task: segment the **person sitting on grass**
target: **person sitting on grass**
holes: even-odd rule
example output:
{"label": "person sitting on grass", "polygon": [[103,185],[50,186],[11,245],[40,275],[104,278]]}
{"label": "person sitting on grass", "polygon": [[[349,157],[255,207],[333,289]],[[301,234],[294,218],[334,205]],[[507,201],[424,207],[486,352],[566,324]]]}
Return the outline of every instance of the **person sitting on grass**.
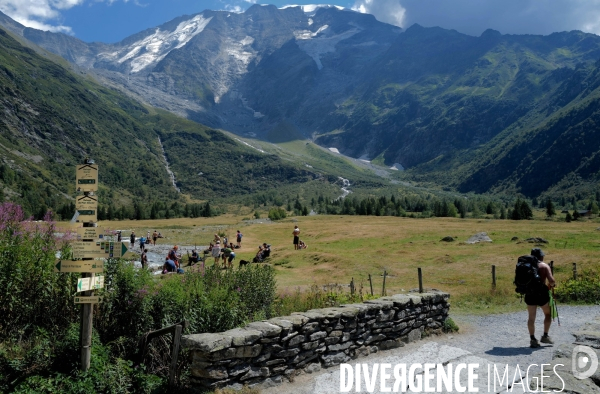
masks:
{"label": "person sitting on grass", "polygon": [[189,261],[188,265],[192,265],[198,263],[199,260],[199,256],[196,250],[194,249],[192,253],[191,257],[189,257]]}
{"label": "person sitting on grass", "polygon": [[270,250],[271,245],[269,244],[263,243],[263,251],[262,256],[263,260],[269,257],[270,257],[271,249]]}
{"label": "person sitting on grass", "polygon": [[306,249],[307,247],[306,243],[303,242],[305,241],[299,240],[299,248],[302,249]]}
{"label": "person sitting on grass", "polygon": [[259,263],[263,261],[263,246],[261,245],[259,245],[259,249],[255,256],[253,260],[254,263]]}

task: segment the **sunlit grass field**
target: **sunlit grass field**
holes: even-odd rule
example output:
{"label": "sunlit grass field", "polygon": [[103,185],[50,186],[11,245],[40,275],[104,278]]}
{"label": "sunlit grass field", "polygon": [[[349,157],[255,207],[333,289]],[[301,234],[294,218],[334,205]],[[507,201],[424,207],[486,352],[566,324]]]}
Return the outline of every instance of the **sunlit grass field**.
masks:
{"label": "sunlit grass field", "polygon": [[[99,226],[124,230],[125,237],[132,228],[139,235],[158,230],[165,236],[159,243],[186,245],[208,245],[215,232],[225,232],[231,241],[235,241],[235,234],[238,229],[244,234],[241,250],[236,250],[236,264],[241,259],[251,260],[262,242],[272,244],[272,257],[269,262],[276,268],[279,291],[283,293],[306,289],[315,284],[320,285],[335,283],[348,285],[353,278],[358,289],[362,286],[363,293],[370,293],[369,274],[373,277],[373,290],[375,295],[382,293],[383,272],[387,270],[386,291],[388,295],[418,287],[417,267],[422,267],[424,287],[443,290],[451,293],[453,313],[492,313],[516,310],[523,308],[512,284],[517,257],[528,253],[535,244],[524,242],[528,237],[543,237],[548,243],[539,245],[546,253],[546,262],[553,260],[558,282],[572,276],[572,263],[576,262],[579,271],[598,265],[600,258],[600,235],[597,219],[570,222],[543,220],[543,214],[538,211],[536,220],[525,221],[445,218],[416,219],[392,217],[358,216],[316,216],[288,218],[277,222],[249,224],[241,219],[251,216],[227,215],[211,218],[107,222],[100,222]],[[296,223],[301,230],[301,238],[309,245],[306,250],[294,251],[292,243],[292,231]],[[487,232],[493,243],[465,244],[468,237],[479,232]],[[492,290],[491,266],[496,264],[497,288]],[[440,241],[445,236],[455,237],[454,243]]]}

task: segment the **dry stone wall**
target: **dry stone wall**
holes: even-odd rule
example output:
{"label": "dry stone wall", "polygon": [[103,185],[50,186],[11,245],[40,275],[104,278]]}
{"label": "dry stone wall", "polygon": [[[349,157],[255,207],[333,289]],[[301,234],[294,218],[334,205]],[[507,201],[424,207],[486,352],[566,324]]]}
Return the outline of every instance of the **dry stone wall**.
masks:
{"label": "dry stone wall", "polygon": [[266,386],[277,384],[298,374],[315,372],[324,367],[331,367],[377,351],[400,347],[409,342],[419,340],[424,333],[440,333],[449,311],[449,293],[435,292],[399,294],[365,302],[309,311],[252,323],[243,328],[239,328],[220,333],[208,333],[188,335],[182,338],[182,346],[190,351],[192,359],[191,371],[194,384],[207,388],[230,386],[239,389],[244,385],[253,386],[259,384]]}

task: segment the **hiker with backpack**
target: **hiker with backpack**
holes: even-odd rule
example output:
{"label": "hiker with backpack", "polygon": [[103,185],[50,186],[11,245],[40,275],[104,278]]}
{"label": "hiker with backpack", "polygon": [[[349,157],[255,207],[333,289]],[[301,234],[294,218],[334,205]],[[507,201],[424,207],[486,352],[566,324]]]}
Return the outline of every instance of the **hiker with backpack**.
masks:
{"label": "hiker with backpack", "polygon": [[[555,280],[552,274],[550,266],[543,262],[545,254],[540,248],[533,248],[530,255],[519,257],[516,269],[515,278],[516,291],[524,296],[527,305],[528,317],[527,325],[530,336],[530,347],[535,348],[540,347],[540,343],[554,344],[548,334],[552,320],[550,304],[550,289],[556,286]],[[535,323],[537,308],[541,308],[544,314],[544,333],[539,342],[535,336]]]}

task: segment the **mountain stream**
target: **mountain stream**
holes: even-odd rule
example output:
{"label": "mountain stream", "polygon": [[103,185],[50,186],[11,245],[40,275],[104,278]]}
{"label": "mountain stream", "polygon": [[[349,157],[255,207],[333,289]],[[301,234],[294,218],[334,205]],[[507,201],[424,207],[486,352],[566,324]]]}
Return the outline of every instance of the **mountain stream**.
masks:
{"label": "mountain stream", "polygon": [[174,173],[170,170],[169,165],[167,158],[166,153],[162,144],[160,137],[158,137],[158,141],[161,148],[162,155],[165,163],[165,167],[167,172],[176,191],[180,193],[180,189],[177,187],[176,183],[176,179]]}

